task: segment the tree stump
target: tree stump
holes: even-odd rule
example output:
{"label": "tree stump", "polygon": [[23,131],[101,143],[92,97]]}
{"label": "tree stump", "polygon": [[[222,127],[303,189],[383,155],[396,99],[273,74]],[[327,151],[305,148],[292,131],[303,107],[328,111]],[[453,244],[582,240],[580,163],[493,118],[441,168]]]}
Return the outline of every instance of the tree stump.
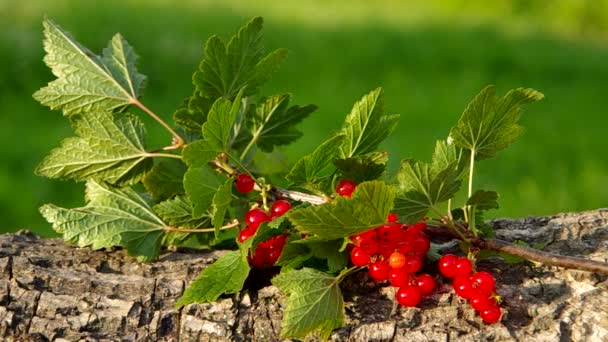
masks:
{"label": "tree stump", "polygon": [[[214,303],[188,305],[180,310],[173,309],[175,302],[189,282],[220,255],[221,251],[193,252],[165,252],[156,263],[142,264],[125,255],[124,251],[97,251],[75,248],[58,239],[41,239],[28,231],[0,236],[0,336],[9,341],[83,340],[88,341],[279,341],[284,298],[276,288],[268,284],[268,275],[249,280],[245,291],[238,295],[224,297]],[[425,299],[418,308],[395,307],[392,300],[393,289],[372,282],[364,271],[347,279],[343,287],[346,305],[346,325],[332,334],[331,340],[340,341],[608,341],[608,276],[523,263],[510,265],[498,258],[479,262],[479,268],[492,271],[497,279],[497,290],[504,299],[505,316],[500,324],[484,325],[471,308],[454,294],[449,284],[439,278],[437,291]],[[508,219],[492,221],[499,238],[509,241],[522,240],[531,244],[546,243],[545,250],[608,262],[608,208],[592,211],[512,220]]]}

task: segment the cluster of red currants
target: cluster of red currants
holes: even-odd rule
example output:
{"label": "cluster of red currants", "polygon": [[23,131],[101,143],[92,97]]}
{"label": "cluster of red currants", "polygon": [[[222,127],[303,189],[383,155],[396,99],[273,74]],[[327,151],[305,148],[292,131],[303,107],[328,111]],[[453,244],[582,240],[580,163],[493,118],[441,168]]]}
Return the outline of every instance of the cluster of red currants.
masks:
{"label": "cluster of red currants", "polygon": [[502,315],[502,311],[498,303],[500,297],[496,294],[495,287],[495,278],[489,273],[484,271],[474,272],[472,261],[465,257],[461,257],[451,254],[446,254],[441,257],[439,261],[439,269],[442,275],[448,278],[453,278],[452,283],[455,292],[462,298],[468,300],[469,304],[479,313],[481,318],[487,323],[494,323],[499,321]]}
{"label": "cluster of red currants", "polygon": [[353,264],[360,267],[367,266],[370,277],[379,282],[388,281],[393,286],[399,288],[396,293],[396,299],[399,304],[410,307],[416,306],[420,301],[422,297],[431,293],[436,285],[433,277],[427,274],[416,274],[422,267],[426,254],[430,247],[430,241],[422,231],[427,226],[423,221],[410,226],[397,223],[397,217],[393,214],[389,214],[387,219],[388,223],[374,229],[355,235],[351,237],[352,247],[350,258]]}
{"label": "cluster of red currants", "polygon": [[[246,225],[244,229],[240,231],[236,241],[241,243],[254,236],[260,225],[265,222],[269,222],[287,213],[292,207],[288,201],[284,200],[277,200],[272,205],[269,213],[261,209],[257,208],[252,209],[247,212],[244,218]],[[257,268],[263,268],[267,266],[273,266],[279,258],[281,254],[287,238],[288,234],[283,234],[272,237],[268,240],[258,244],[255,250],[248,258],[250,265]],[[250,192],[253,188],[255,183],[251,177],[245,173],[240,173],[235,180],[235,185],[238,191],[244,193]]]}

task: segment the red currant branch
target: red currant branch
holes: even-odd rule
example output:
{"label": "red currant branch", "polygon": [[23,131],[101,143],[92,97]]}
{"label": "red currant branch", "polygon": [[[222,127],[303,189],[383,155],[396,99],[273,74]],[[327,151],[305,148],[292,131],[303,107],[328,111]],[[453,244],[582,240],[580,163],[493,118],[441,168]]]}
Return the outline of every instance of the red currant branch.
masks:
{"label": "red currant branch", "polygon": [[[541,263],[548,266],[554,266],[603,274],[608,274],[608,263],[576,257],[560,255],[515,244],[499,239],[488,239],[471,237],[467,240],[472,246],[483,249],[506,253],[515,256],[523,258],[527,260]],[[425,232],[433,236],[438,236],[462,240],[462,237],[454,232],[451,227],[434,225],[428,224]]]}
{"label": "red currant branch", "polygon": [[137,99],[133,98],[131,102],[145,112],[162,126],[173,136],[172,145],[164,148],[164,150],[174,150],[178,149],[183,148],[186,144],[185,140],[169,125],[155,113],[147,107]]}

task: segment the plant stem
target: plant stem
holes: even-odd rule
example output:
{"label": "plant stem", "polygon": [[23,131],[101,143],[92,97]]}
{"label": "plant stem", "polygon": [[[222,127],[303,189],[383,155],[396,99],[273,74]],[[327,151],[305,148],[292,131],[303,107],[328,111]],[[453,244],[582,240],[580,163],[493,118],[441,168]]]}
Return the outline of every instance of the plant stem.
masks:
{"label": "plant stem", "polygon": [[277,194],[281,197],[291,199],[295,201],[309,203],[314,205],[318,205],[323,204],[328,202],[328,199],[325,197],[294,191],[276,187],[272,187],[271,191]]}
{"label": "plant stem", "polygon": [[137,99],[133,98],[132,100],[134,105],[135,105],[152,117],[156,121],[164,127],[173,137],[173,144],[169,147],[165,148],[165,150],[176,149],[180,149],[186,144],[184,139],[170,126],[162,119]]}
{"label": "plant stem", "polygon": [[468,197],[469,199],[472,195],[473,177],[474,171],[475,153],[473,149],[471,149],[470,164],[469,176],[468,187]]}
{"label": "plant stem", "polygon": [[161,157],[178,159],[182,159],[182,157],[181,155],[166,153],[161,153],[149,152],[144,155],[147,157]]}
{"label": "plant stem", "polygon": [[[608,274],[608,263],[576,257],[569,256],[565,256],[515,244],[499,239],[492,239],[474,238],[469,240],[471,245],[481,249],[491,250],[504,253],[523,258],[527,260],[541,263],[545,265],[585,271],[603,274]],[[454,239],[461,239],[461,236],[455,233],[451,227],[431,225],[427,225],[425,232],[431,235],[451,238]]]}
{"label": "plant stem", "polygon": [[[197,229],[191,228],[187,228],[173,227],[167,226],[163,228],[166,231],[171,232],[192,233],[203,233],[214,232],[216,228],[203,228]],[[220,227],[219,230],[225,230],[237,227],[240,224],[238,220],[234,219],[230,224]]]}

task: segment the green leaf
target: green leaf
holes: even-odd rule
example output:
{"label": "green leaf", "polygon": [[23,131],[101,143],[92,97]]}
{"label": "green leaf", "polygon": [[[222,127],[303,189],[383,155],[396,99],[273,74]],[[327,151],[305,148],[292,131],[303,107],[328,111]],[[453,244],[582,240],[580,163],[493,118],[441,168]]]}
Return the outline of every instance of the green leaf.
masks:
{"label": "green leaf", "polygon": [[301,187],[312,189],[319,189],[318,184],[324,181],[334,173],[335,169],[332,161],[339,156],[340,151],[338,147],[344,142],[346,135],[340,134],[332,137],[321,144],[314,152],[299,159],[286,177],[287,180]]}
{"label": "green leaf", "polygon": [[339,239],[327,241],[320,241],[314,238],[309,238],[300,240],[296,243],[308,246],[312,255],[317,258],[322,259],[327,261],[328,272],[333,273],[340,271],[346,267],[348,263],[348,253],[340,250],[344,240],[343,239]]}
{"label": "green leaf", "polygon": [[183,178],[186,168],[183,162],[179,160],[172,159],[168,160],[162,161],[154,166],[143,178],[142,182],[148,192],[151,193],[155,201],[163,201],[176,195],[184,193],[183,182]]}
{"label": "green leaf", "polygon": [[221,185],[213,197],[211,210],[212,216],[212,222],[215,232],[216,237],[219,236],[220,229],[224,224],[224,220],[226,213],[229,208],[232,201],[232,189],[233,183],[232,179],[228,179],[223,185]]}
{"label": "green leaf", "polygon": [[184,177],[184,188],[192,204],[193,208],[192,214],[194,218],[199,218],[206,214],[213,203],[214,198],[216,194],[226,181],[226,177],[217,173],[206,166],[200,167],[190,167]]}
{"label": "green leaf", "polygon": [[298,209],[294,208],[287,214],[289,219],[296,228],[302,232],[315,234],[320,238],[328,240],[338,239],[362,232],[385,223],[387,215],[392,207],[395,196],[395,190],[381,181],[372,181],[359,184],[352,198],[338,197],[334,201],[320,205]]}
{"label": "green leaf", "polygon": [[399,192],[395,201],[395,207],[393,211],[405,222],[415,222],[424,217],[427,212],[432,209],[437,210],[436,205],[453,197],[455,193],[460,189],[461,182],[458,178],[458,173],[456,167],[456,162],[449,164],[443,170],[438,170],[430,164],[411,160],[404,160],[397,176],[399,183]]}
{"label": "green leaf", "polygon": [[286,243],[279,258],[275,264],[281,266],[285,269],[299,268],[305,261],[309,259],[313,256],[309,248],[304,244],[298,243],[302,239],[292,236],[288,238]]}
{"label": "green leaf", "polygon": [[307,267],[300,270],[290,270],[279,274],[272,279],[272,283],[288,296],[281,329],[281,338],[288,338],[303,339],[310,333],[319,330],[322,339],[327,339],[333,330],[342,326],[344,319],[344,306],[343,297],[339,285],[339,278],[330,276],[322,272]]}
{"label": "green leaf", "polygon": [[[356,183],[378,179],[384,172],[386,168],[386,163],[376,163],[377,155],[373,155],[371,156],[359,156],[350,158],[333,160],[336,166],[343,179],[348,179]],[[376,154],[382,154],[381,152]]]}
{"label": "green leaf", "polygon": [[456,126],[451,129],[450,135],[456,146],[473,151],[477,160],[487,159],[492,157],[498,152],[514,142],[523,130],[517,123],[521,114],[521,106],[539,101],[544,98],[544,94],[532,89],[519,88],[511,90],[503,97],[497,98],[494,86],[488,86],[481,91],[469,104],[463,113]]}
{"label": "green leaf", "polygon": [[36,170],[37,174],[51,178],[70,178],[79,181],[93,179],[119,185],[124,185],[138,182],[146,171],[152,167],[152,161],[145,149],[145,128],[139,119],[128,114],[119,114],[115,115],[107,112],[91,112],[84,116],[78,116],[74,118],[73,122],[77,136],[65,139],[59,148],[52,150],[50,155],[45,158]]}
{"label": "green leaf", "polygon": [[294,127],[318,108],[314,105],[310,105],[302,107],[296,106],[288,107],[290,100],[290,95],[281,95],[279,96],[273,96],[263,99],[256,109],[254,114],[249,117],[248,125],[251,132],[251,144],[256,144],[263,152],[272,152],[274,146],[285,145],[289,144],[302,136],[302,133]]}
{"label": "green leaf", "polygon": [[498,209],[499,207],[497,200],[498,200],[498,194],[494,191],[477,190],[471,197],[467,200],[466,205],[471,206],[475,206],[476,210],[481,210]]}
{"label": "green leaf", "polygon": [[236,99],[232,102],[222,98],[217,99],[212,106],[210,110],[206,122],[201,126],[203,138],[188,145],[183,152],[183,159],[186,164],[191,167],[200,167],[205,165],[220,153],[225,153],[229,155],[230,147],[230,140],[232,128],[240,108],[242,90],[237,95]]}
{"label": "green leaf", "polygon": [[45,19],[43,23],[45,31],[44,47],[46,52],[45,61],[57,79],[35,93],[34,98],[41,103],[55,109],[63,110],[64,115],[101,111],[109,111],[120,110],[128,105],[136,102],[142,91],[145,81],[145,77],[137,72],[135,65],[137,58],[132,48],[120,34],[115,35],[109,45],[103,52],[103,56],[97,56],[73,39],[71,35],[62,29],[51,20]]}
{"label": "green leaf", "polygon": [[207,119],[207,115],[215,101],[211,98],[202,97],[199,92],[195,92],[194,94],[186,99],[184,105],[176,110],[173,115],[173,118],[176,124],[185,130],[191,133],[201,133],[202,126]]}
{"label": "green leaf", "polygon": [[455,165],[456,171],[456,177],[459,178],[466,172],[469,160],[469,156],[467,153],[463,153],[462,149],[455,146],[451,139],[441,140],[436,142],[436,144],[432,159],[432,168],[434,172],[438,173]]}
{"label": "green leaf", "polygon": [[287,56],[287,49],[278,49],[265,56],[261,42],[263,21],[261,17],[256,17],[248,23],[231,39],[227,45],[217,36],[213,36],[207,41],[205,49],[205,56],[200,65],[198,70],[193,76],[193,80],[196,87],[205,97],[215,98],[222,97],[233,99],[241,88],[246,87],[245,96],[256,94],[259,87],[268,80],[272,74],[276,71]]}
{"label": "green leaf", "polygon": [[192,206],[190,200],[185,196],[176,196],[175,198],[164,201],[155,205],[153,209],[156,214],[161,217],[164,222],[173,227],[190,228],[206,228],[210,226],[211,222],[210,218],[207,215],[199,218],[194,218],[192,215]]}
{"label": "green leaf", "polygon": [[250,269],[249,265],[246,259],[242,257],[240,251],[230,251],[225,254],[214,263],[205,269],[195,281],[185,290],[183,296],[176,302],[176,310],[188,304],[195,303],[212,302],[217,300],[221,294],[229,294],[238,292],[242,290],[244,283],[249,273]]}
{"label": "green leaf", "polygon": [[364,97],[353,106],[351,113],[347,115],[341,132],[346,135],[346,139],[341,147],[341,158],[349,158],[354,156],[363,155],[375,151],[379,144],[390,135],[396,126],[400,115],[384,115],[384,101],[382,88],[378,88]]}
{"label": "green leaf", "polygon": [[91,246],[92,249],[109,248],[115,246],[125,247],[131,255],[137,256],[139,260],[150,261],[158,257],[162,238],[164,233],[165,223],[153,212],[151,207],[143,197],[129,187],[120,189],[102,185],[94,181],[88,181],[86,191],[86,196],[89,203],[83,207],[72,209],[67,209],[48,204],[41,207],[40,211],[47,221],[53,225],[53,229],[62,235],[67,242],[75,244],[79,247]]}

